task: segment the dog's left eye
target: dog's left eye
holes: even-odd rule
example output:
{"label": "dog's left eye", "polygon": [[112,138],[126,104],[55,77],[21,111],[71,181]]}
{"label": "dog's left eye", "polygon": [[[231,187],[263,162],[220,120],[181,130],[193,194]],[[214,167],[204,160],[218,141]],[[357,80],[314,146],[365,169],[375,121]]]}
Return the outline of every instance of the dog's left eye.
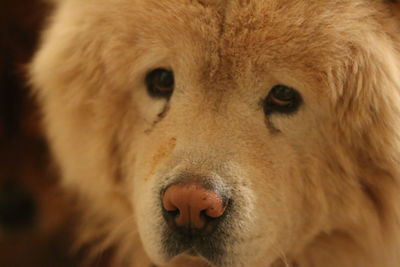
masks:
{"label": "dog's left eye", "polygon": [[165,69],[159,68],[149,72],[146,77],[145,80],[147,86],[147,90],[150,95],[151,96],[157,98],[170,98],[173,92],[174,86],[174,76],[172,71]]}
{"label": "dog's left eye", "polygon": [[301,95],[294,89],[290,87],[283,85],[275,85],[270,91],[267,97],[263,100],[263,104],[264,114],[268,115],[275,112],[278,113],[284,113],[289,114],[295,112],[299,107],[302,101]]}

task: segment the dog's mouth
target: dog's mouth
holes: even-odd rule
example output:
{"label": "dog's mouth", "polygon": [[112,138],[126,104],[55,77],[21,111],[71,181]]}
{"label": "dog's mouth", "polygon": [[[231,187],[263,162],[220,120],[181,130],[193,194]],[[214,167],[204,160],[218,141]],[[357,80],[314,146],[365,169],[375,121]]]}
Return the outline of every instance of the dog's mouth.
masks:
{"label": "dog's mouth", "polygon": [[224,256],[220,254],[214,252],[208,253],[204,253],[204,251],[199,251],[195,248],[191,248],[187,250],[175,255],[170,255],[170,259],[176,258],[182,256],[189,256],[194,260],[203,262],[206,266],[220,266],[223,261]]}
{"label": "dog's mouth", "polygon": [[175,232],[168,230],[165,232],[163,240],[163,246],[168,257],[172,259],[173,258],[180,255],[186,255],[203,258],[203,259],[212,264],[217,266],[221,264],[219,264],[226,255],[226,251],[224,242],[225,238],[222,237],[226,235],[218,230],[210,235],[199,235],[195,229],[187,229],[186,234],[178,234]]}
{"label": "dog's mouth", "polygon": [[[190,249],[186,251],[185,251],[170,258],[168,259],[172,262],[176,262],[180,263],[184,262],[184,266],[209,267],[214,267],[219,266],[218,263],[212,261],[207,258],[203,255],[199,254],[199,252],[194,249]],[[182,265],[177,264],[180,266]]]}
{"label": "dog's mouth", "polygon": [[196,258],[201,258],[207,261],[210,261],[209,257],[206,256],[212,256],[210,255],[203,255],[198,251],[194,248],[191,248],[175,256],[186,255]]}

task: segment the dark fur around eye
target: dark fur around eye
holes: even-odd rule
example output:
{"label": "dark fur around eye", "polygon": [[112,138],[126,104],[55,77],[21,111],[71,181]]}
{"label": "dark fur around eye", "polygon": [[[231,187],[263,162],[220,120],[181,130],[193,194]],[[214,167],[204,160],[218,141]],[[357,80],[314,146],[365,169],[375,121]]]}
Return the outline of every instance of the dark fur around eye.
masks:
{"label": "dark fur around eye", "polygon": [[171,96],[173,92],[174,86],[174,75],[172,71],[165,69],[161,68],[157,68],[149,72],[146,76],[145,81],[147,88],[147,90],[150,96],[156,98],[165,98],[169,99]]}
{"label": "dark fur around eye", "polygon": [[302,102],[302,98],[300,94],[294,89],[290,87],[283,85],[275,85],[270,91],[267,97],[262,102],[263,107],[265,115],[270,115],[271,113],[275,113],[290,114],[296,112],[300,106]]}

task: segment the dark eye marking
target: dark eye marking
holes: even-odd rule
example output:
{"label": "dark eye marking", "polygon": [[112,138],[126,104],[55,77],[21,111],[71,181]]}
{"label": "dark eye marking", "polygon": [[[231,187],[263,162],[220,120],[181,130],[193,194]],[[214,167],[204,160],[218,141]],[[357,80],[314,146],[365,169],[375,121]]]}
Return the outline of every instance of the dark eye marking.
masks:
{"label": "dark eye marking", "polygon": [[300,94],[294,89],[290,87],[283,85],[275,85],[270,91],[268,95],[262,102],[264,112],[267,116],[273,113],[291,114],[297,111],[302,102],[302,98]]}
{"label": "dark eye marking", "polygon": [[174,86],[174,76],[172,71],[165,69],[161,68],[157,68],[149,72],[146,76],[145,81],[147,88],[147,90],[150,96],[156,98],[164,98],[169,99],[171,96],[173,92]]}

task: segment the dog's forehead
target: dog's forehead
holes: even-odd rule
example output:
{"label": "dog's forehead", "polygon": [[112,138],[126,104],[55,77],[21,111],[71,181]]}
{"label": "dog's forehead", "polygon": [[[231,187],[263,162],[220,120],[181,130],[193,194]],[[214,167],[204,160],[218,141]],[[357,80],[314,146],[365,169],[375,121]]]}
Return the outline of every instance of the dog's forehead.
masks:
{"label": "dog's forehead", "polygon": [[[363,33],[372,29],[371,24],[376,12],[371,6],[372,1],[362,0],[302,0],[298,1],[290,0],[167,0],[163,1],[149,0],[121,0],[115,1],[103,0],[104,5],[102,9],[93,6],[93,10],[102,14],[89,17],[84,13],[86,19],[92,19],[95,24],[104,25],[106,30],[96,32],[97,37],[110,45],[109,59],[117,46],[117,54],[132,61],[146,57],[146,68],[153,68],[159,65],[167,65],[191,71],[184,77],[192,77],[193,73],[201,73],[222,80],[220,75],[225,75],[228,80],[239,75],[246,76],[261,77],[272,69],[282,68],[285,73],[299,71],[302,78],[308,76],[314,80],[324,80],[323,75],[336,64],[340,64],[345,57],[349,57],[348,50],[357,47],[357,43],[361,43]],[[115,61],[105,65],[115,65]],[[151,67],[147,62],[153,62]],[[220,74],[215,77],[212,73]],[[96,1],[92,0],[94,6]]]}
{"label": "dog's forehead", "polygon": [[[344,35],[348,33],[359,33],[364,27],[356,26],[365,22],[365,18],[370,15],[365,1],[330,1],[319,1],[267,0],[263,1],[251,0],[220,1],[194,0],[174,1],[142,1],[141,17],[142,29],[148,28],[146,39],[160,38],[168,47],[178,47],[181,52],[185,51],[183,45],[190,44],[191,50],[201,46],[203,50],[193,51],[197,52],[209,54],[213,52],[218,53],[220,58],[225,58],[229,61],[248,59],[254,60],[256,64],[272,61],[283,65],[297,63],[305,64],[311,67],[316,67],[316,60],[321,59],[321,63],[325,62],[322,54],[337,54],[338,43],[353,42]],[[144,20],[142,16],[147,16]]]}

